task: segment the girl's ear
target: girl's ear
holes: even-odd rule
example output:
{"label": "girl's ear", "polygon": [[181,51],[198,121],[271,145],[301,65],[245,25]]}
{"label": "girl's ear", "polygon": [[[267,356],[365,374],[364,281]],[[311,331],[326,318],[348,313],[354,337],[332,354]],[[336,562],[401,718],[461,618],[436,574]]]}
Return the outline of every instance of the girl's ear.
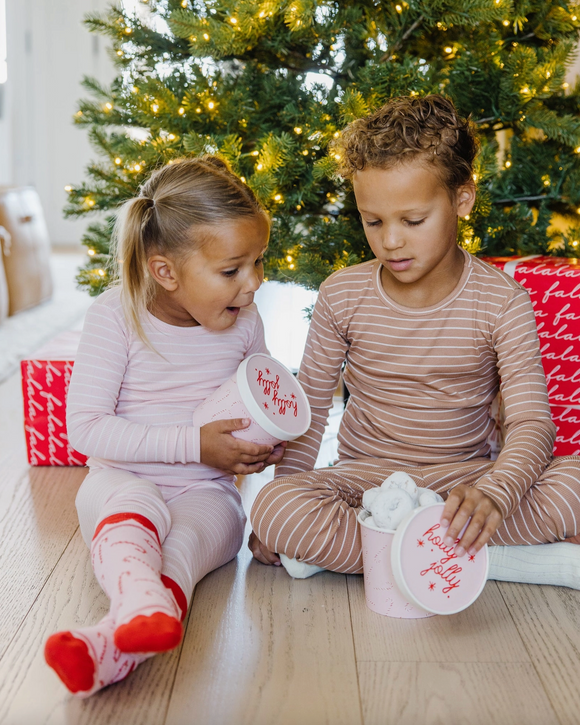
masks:
{"label": "girl's ear", "polygon": [[459,187],[456,193],[457,214],[460,218],[470,214],[475,202],[476,194],[475,184],[471,183],[466,184],[466,185]]}
{"label": "girl's ear", "polygon": [[152,255],[147,261],[148,269],[153,279],[167,291],[172,292],[176,290],[178,286],[178,281],[174,263],[167,257],[160,255]]}

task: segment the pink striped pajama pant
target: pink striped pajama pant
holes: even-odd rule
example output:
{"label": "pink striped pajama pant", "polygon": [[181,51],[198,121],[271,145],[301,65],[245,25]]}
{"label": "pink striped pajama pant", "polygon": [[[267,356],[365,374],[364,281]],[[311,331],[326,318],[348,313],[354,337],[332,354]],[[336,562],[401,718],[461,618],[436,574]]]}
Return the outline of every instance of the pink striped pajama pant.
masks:
{"label": "pink striped pajama pant", "polygon": [[140,514],[152,522],[157,530],[162,544],[163,562],[162,574],[176,582],[182,590],[189,604],[195,585],[208,573],[233,559],[241,547],[246,519],[239,493],[233,484],[218,480],[196,481],[182,487],[162,486],[123,470],[113,469],[91,469],[77,493],[76,503],[82,535],[89,548],[98,522],[112,515],[122,513]]}
{"label": "pink striped pajama pant", "polygon": [[[260,541],[272,551],[334,571],[345,573],[362,573],[362,558],[360,534],[357,519],[364,491],[379,485],[395,470],[405,470],[418,486],[432,489],[444,497],[458,484],[474,485],[494,464],[488,459],[481,458],[466,462],[409,467],[383,459],[363,459],[344,461],[335,466],[279,478],[266,485],[256,497],[250,516],[253,529]],[[496,545],[527,545],[559,541],[580,534],[580,456],[555,458],[535,484],[530,487],[513,515],[505,520],[490,542]]]}

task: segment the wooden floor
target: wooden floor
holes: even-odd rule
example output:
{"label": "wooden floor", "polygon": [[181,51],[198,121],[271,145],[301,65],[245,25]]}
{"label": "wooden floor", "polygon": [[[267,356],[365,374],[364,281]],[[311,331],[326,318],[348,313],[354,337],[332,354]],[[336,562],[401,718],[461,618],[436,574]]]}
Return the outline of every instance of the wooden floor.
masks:
{"label": "wooden floor", "polygon": [[[15,375],[0,387],[0,724],[5,725],[117,725],[364,725],[478,724],[577,725],[580,721],[580,592],[558,588],[489,583],[478,601],[462,614],[416,621],[391,619],[374,614],[365,607],[362,577],[324,573],[304,581],[292,581],[283,570],[254,563],[244,547],[237,559],[206,577],[196,588],[183,645],[175,652],[149,660],[127,679],[82,702],[69,697],[52,671],[43,663],[42,650],[46,637],[57,629],[95,623],[106,611],[108,602],[94,580],[76,520],[73,497],[84,476],[83,469],[28,468],[25,460],[19,380]],[[242,484],[247,506],[263,481],[253,476]]]}

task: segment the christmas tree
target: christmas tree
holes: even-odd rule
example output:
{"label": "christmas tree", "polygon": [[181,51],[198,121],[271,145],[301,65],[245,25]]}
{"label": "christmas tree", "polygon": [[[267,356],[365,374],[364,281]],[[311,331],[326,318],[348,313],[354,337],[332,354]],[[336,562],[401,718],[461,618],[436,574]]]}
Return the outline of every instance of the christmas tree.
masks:
{"label": "christmas tree", "polygon": [[101,213],[83,238],[90,258],[78,278],[95,295],[109,283],[109,243],[116,207],[134,194],[153,169],[185,156],[209,153],[221,155],[254,191],[270,212],[274,221],[265,274],[270,279],[295,282],[314,289],[333,271],[370,258],[350,186],[336,176],[337,154],[330,145],[348,122],[375,109],[396,95],[442,93],[452,98],[463,115],[470,116],[478,131],[482,145],[475,176],[479,196],[470,218],[460,219],[459,242],[471,252],[492,255],[550,254],[580,257],[580,84],[571,89],[565,81],[566,68],[574,57],[580,26],[580,6],[564,0],[369,0],[345,3],[323,0],[141,0],[139,13],[119,7],[85,20],[91,31],[108,36],[118,75],[109,88],[89,79],[83,80],[92,100],[81,100],[75,123],[87,126],[100,160],[88,166],[86,182],[68,188],[67,216]]}

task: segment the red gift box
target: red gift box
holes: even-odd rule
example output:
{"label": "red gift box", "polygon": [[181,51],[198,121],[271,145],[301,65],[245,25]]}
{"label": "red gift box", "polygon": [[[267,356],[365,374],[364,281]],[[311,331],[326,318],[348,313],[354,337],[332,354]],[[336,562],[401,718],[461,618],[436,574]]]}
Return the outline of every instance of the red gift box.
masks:
{"label": "red gift box", "polygon": [[32,466],[84,466],[87,458],[72,448],[69,443],[66,428],[66,399],[76,352],[80,337],[80,332],[64,332],[40,349],[29,358],[21,361],[22,384],[23,390],[25,434],[27,447],[28,461]]}
{"label": "red gift box", "polygon": [[484,260],[503,270],[524,286],[529,293],[535,313],[543,365],[546,376],[553,420],[558,430],[554,452],[556,456],[580,454],[580,259],[533,255],[528,257],[506,257],[484,258]]}
{"label": "red gift box", "polygon": [[554,448],[554,453],[559,456],[580,455],[580,407],[551,406],[552,418],[557,428],[557,436]]}

